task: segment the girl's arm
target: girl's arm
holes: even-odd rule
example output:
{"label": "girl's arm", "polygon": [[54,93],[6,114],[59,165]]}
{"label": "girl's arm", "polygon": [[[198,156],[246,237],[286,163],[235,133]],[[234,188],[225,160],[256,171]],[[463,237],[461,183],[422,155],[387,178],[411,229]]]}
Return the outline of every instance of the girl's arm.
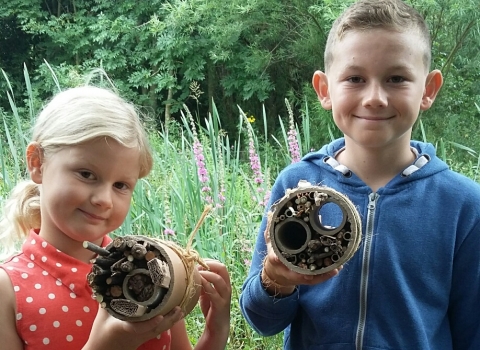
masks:
{"label": "girl's arm", "polygon": [[[200,298],[200,307],[205,318],[205,330],[194,348],[196,350],[224,350],[229,336],[230,324],[231,285],[229,275],[225,266],[218,261],[210,259],[205,259],[206,264],[210,267],[208,271],[200,267],[200,272],[202,279],[202,290]],[[171,330],[172,334],[172,350],[192,350],[186,331],[184,321],[176,323]]]}
{"label": "girl's arm", "polygon": [[92,327],[89,338],[82,350],[96,350],[100,349],[105,350],[134,350],[147,341],[155,337],[170,328],[183,317],[180,307],[176,307],[170,312],[164,316],[157,316],[149,320],[138,322],[134,322],[122,321],[110,315],[105,309],[99,308],[98,312]]}
{"label": "girl's arm", "polygon": [[[224,350],[226,345],[230,331],[230,303],[232,295],[232,288],[230,282],[230,277],[226,268],[222,263],[216,260],[209,259],[205,259],[205,263],[210,267],[208,271],[200,267],[200,274],[202,277],[202,292],[200,296],[200,307],[205,318],[205,328],[202,335],[195,346],[194,350]],[[174,325],[172,329],[172,350],[192,350],[185,328],[185,323],[182,321]]]}
{"label": "girl's arm", "polygon": [[170,329],[171,333],[171,350],[192,350],[192,346],[189,340],[184,320],[183,319],[172,325],[174,326]]}
{"label": "girl's arm", "polygon": [[0,269],[0,338],[3,345],[6,349],[13,350],[23,350],[23,342],[19,337],[16,330],[16,323],[15,296],[12,284],[8,275],[1,267]]}

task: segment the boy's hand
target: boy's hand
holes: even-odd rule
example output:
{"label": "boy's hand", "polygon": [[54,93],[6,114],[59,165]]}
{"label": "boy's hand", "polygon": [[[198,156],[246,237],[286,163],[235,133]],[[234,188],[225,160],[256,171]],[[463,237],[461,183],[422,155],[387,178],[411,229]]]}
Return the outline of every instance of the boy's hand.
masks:
{"label": "boy's hand", "polygon": [[291,270],[284,264],[280,260],[273,250],[268,232],[265,232],[265,238],[268,251],[263,263],[263,267],[261,274],[262,283],[269,294],[277,296],[286,296],[291,294],[294,292],[297,285],[315,285],[323,282],[337,275],[342,268],[336,269],[320,275],[306,275],[295,272]]}
{"label": "boy's hand", "polygon": [[169,329],[184,316],[179,307],[175,307],[174,309],[164,316],[157,316],[149,320],[138,322],[130,322],[120,320],[112,316],[104,308],[99,308],[97,315],[93,324],[89,339],[83,349],[101,349],[105,350],[112,349],[136,349],[142,344],[151,339],[155,338],[163,332]]}

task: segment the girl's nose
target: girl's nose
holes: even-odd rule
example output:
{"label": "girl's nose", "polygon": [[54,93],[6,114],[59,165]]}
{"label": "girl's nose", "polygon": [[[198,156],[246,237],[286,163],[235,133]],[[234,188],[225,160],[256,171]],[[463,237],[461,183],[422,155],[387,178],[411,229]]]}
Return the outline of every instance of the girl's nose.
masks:
{"label": "girl's nose", "polygon": [[95,188],[91,198],[91,202],[96,206],[108,208],[110,208],[113,206],[112,197],[112,186],[108,185],[102,185]]}

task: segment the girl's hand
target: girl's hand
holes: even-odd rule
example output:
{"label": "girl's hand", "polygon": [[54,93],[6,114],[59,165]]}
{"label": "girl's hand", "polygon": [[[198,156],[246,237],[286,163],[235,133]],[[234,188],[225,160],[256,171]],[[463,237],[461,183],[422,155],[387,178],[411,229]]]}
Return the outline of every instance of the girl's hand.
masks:
{"label": "girl's hand", "polygon": [[89,339],[83,350],[92,349],[100,349],[104,350],[115,349],[136,349],[145,342],[156,337],[163,332],[169,329],[184,316],[179,307],[175,307],[174,309],[164,316],[157,316],[149,320],[138,322],[130,322],[120,320],[110,315],[105,309],[99,308],[97,315],[93,324]]}
{"label": "girl's hand", "polygon": [[210,349],[224,348],[228,338],[230,326],[230,314],[231,294],[232,292],[230,278],[227,270],[224,264],[216,260],[210,259],[204,259],[210,270],[206,270],[199,265],[199,271],[202,278],[202,289],[199,301],[201,309],[206,321],[205,330],[199,343],[210,343]]}

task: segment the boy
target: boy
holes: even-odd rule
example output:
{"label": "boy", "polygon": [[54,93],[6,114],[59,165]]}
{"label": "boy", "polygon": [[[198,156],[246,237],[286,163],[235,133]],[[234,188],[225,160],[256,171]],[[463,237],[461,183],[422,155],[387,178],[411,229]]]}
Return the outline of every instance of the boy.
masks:
{"label": "boy", "polygon": [[296,187],[300,179],[327,186],[346,194],[356,206],[362,218],[362,242],[360,248],[342,270],[312,277],[295,273],[282,264],[273,252],[266,229],[266,216],[262,221],[249,275],[244,284],[240,302],[243,314],[255,330],[266,337],[284,331],[284,349],[436,349],[480,350],[480,186],[469,179],[448,169],[447,165],[438,158],[432,145],[411,140],[412,128],[421,110],[430,108],[442,84],[441,71],[430,71],[430,37],[425,22],[415,10],[400,0],[360,0],[347,9],[335,22],[328,38],[325,55],[325,72],[316,71],[313,77],[313,86],[324,109],[332,110],[333,120],[345,135],[283,170],[273,186],[270,205],[282,197],[287,189]]}

